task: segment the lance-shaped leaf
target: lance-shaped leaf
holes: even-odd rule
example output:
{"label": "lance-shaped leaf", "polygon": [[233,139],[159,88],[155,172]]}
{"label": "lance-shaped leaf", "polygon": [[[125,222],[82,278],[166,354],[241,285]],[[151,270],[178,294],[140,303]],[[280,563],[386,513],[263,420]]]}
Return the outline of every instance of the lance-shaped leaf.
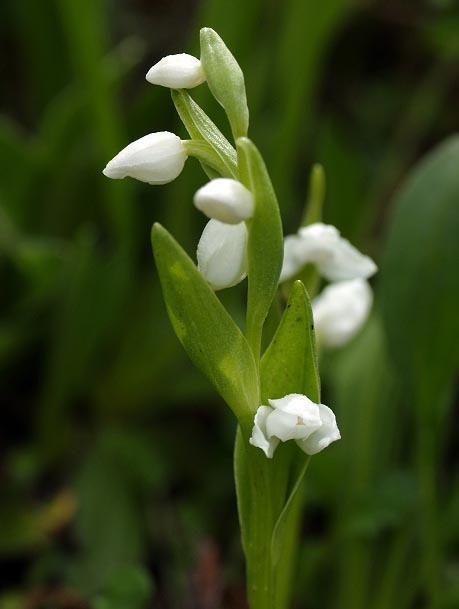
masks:
{"label": "lance-shaped leaf", "polygon": [[[312,312],[307,293],[301,281],[296,281],[293,285],[289,300],[279,327],[262,359],[261,368],[262,403],[266,403],[266,399],[281,397],[290,393],[303,393],[316,403],[320,403],[320,384]],[[271,548],[273,565],[282,559],[288,560],[283,554],[286,549],[285,541],[291,537],[290,529],[296,526],[296,501],[300,500],[299,491],[310,457],[302,457],[295,446],[288,447],[274,459],[272,472],[274,492],[284,498],[281,510],[273,530]],[[289,469],[291,461],[295,464],[290,488],[286,489],[285,472]],[[283,588],[288,583],[279,581],[278,587]]]}
{"label": "lance-shaped leaf", "polygon": [[300,393],[306,395],[317,404],[320,400],[320,387],[312,311],[306,291],[301,281],[296,281],[293,285],[289,300],[278,328],[272,340],[261,361],[261,391],[262,403],[267,403],[268,399],[279,398],[291,393]]}
{"label": "lance-shaped leaf", "polygon": [[282,225],[277,200],[264,162],[259,152],[253,143],[248,138],[240,138],[237,143],[238,157],[241,182],[252,192],[255,202],[255,209],[253,217],[249,224],[248,257],[248,295],[247,318],[247,336],[256,356],[259,354],[263,324],[277,290],[278,283],[283,257],[283,242]]}
{"label": "lance-shaped leaf", "polygon": [[168,314],[177,336],[195,365],[206,375],[243,425],[249,426],[259,402],[258,393],[258,377],[253,355],[242,333],[198,270],[193,262],[168,232],[158,224],[154,224],[152,231],[152,245]]}
{"label": "lance-shaped leaf", "polygon": [[459,136],[453,136],[440,145],[416,166],[397,196],[382,265],[380,290],[383,319],[386,326],[390,353],[406,384],[434,415],[441,416],[436,405],[442,392],[453,386],[459,363],[459,318],[458,311],[459,289],[459,274],[456,266],[459,256]]}
{"label": "lance-shaped leaf", "polygon": [[[236,151],[213,122],[196,102],[192,98],[188,92],[183,90],[172,90],[171,93],[173,102],[180,117],[189,134],[193,139],[197,140],[201,139],[206,141],[215,151],[220,157],[226,168],[226,175],[230,177],[237,177],[238,172]],[[208,177],[216,177],[214,174]]]}
{"label": "lance-shaped leaf", "polygon": [[218,34],[210,28],[202,28],[200,33],[201,61],[207,80],[208,85],[214,97],[224,109],[228,117],[231,127],[234,139],[248,135],[249,113],[247,103],[244,76],[238,63]]}

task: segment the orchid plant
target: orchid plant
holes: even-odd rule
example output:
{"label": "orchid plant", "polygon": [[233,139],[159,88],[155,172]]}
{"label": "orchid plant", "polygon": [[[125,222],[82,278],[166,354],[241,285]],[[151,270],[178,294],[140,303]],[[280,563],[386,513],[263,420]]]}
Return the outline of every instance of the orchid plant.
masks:
{"label": "orchid plant", "polygon": [[[164,184],[178,177],[190,155],[199,161],[209,181],[195,193],[194,206],[209,218],[197,247],[197,266],[163,226],[155,224],[152,230],[153,251],[168,313],[176,334],[193,362],[210,380],[237,418],[234,468],[242,543],[247,565],[247,587],[250,609],[283,609],[289,606],[303,495],[299,492],[311,457],[341,437],[333,410],[321,403],[316,340],[321,347],[339,347],[351,339],[365,321],[371,306],[372,293],[367,280],[376,270],[374,262],[341,237],[337,229],[320,222],[324,188],[323,170],[317,165],[311,174],[311,194],[304,221],[297,234],[283,238],[280,210],[263,157],[248,136],[249,115],[242,69],[215,30],[203,28],[200,35],[201,59],[185,54],[166,56],[149,70],[146,81],[172,89],[172,100],[191,139],[183,140],[169,132],[151,133],[128,145],[108,163],[103,173],[110,178],[132,177],[150,184]],[[226,113],[235,144],[230,142],[186,91],[205,82]],[[246,328],[242,332],[218,298],[216,291],[232,287],[247,278]],[[330,284],[316,297],[322,277]],[[277,328],[269,337],[267,326]]]}

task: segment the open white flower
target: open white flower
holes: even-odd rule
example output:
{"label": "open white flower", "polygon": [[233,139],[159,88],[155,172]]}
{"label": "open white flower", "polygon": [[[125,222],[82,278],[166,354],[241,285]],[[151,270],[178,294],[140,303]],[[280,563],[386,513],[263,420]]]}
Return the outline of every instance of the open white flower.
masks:
{"label": "open white flower", "polygon": [[193,56],[185,53],[179,54],[168,55],[151,67],[146,76],[146,80],[152,84],[158,85],[174,89],[189,89],[197,86],[205,81],[206,77],[203,69],[200,60]]}
{"label": "open white flower", "polygon": [[232,224],[237,224],[252,217],[254,210],[254,199],[252,193],[240,182],[236,180],[228,178],[218,178],[210,181],[198,190],[194,197],[194,203],[197,208],[210,218],[216,219],[223,223]]}
{"label": "open white flower", "polygon": [[295,440],[300,448],[307,454],[311,455],[316,454],[341,437],[336,423],[336,419],[331,409],[322,404],[316,404],[304,395],[300,394],[288,394],[281,399],[268,399],[270,406],[261,405],[255,415],[250,444],[263,450],[267,457],[271,459],[280,441]]}
{"label": "open white flower", "polygon": [[244,279],[247,273],[247,229],[244,222],[234,225],[223,223],[212,218],[204,229],[197,248],[198,269],[212,287],[216,290],[227,288],[235,285]]}
{"label": "open white flower", "polygon": [[286,237],[284,249],[284,261],[280,281],[285,281],[295,276],[308,263],[315,265],[320,275],[330,281],[340,281],[358,278],[369,278],[378,270],[372,259],[362,254],[347,240],[341,237],[340,233],[334,226],[321,223],[314,223],[299,230],[297,234]]}
{"label": "open white flower", "polygon": [[104,175],[110,178],[117,179],[129,177],[151,184],[165,184],[175,179],[181,172],[188,157],[180,138],[172,133],[165,131],[149,134],[131,143],[118,153],[107,165],[103,171]]}
{"label": "open white flower", "polygon": [[343,345],[355,336],[365,322],[370,311],[373,299],[372,291],[368,283],[362,279],[355,279],[350,281],[345,281],[329,285],[313,300],[312,307],[316,335],[319,343],[327,347],[338,347]]}

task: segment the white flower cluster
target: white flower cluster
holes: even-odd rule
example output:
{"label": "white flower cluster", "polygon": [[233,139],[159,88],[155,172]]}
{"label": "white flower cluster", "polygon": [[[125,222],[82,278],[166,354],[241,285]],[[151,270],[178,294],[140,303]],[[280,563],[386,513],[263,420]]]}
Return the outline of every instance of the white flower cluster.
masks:
{"label": "white flower cluster", "polygon": [[334,226],[317,223],[299,229],[298,234],[286,236],[284,243],[284,258],[280,281],[286,281],[298,275],[307,264],[313,264],[320,275],[331,283],[313,300],[312,305],[316,334],[320,344],[327,347],[340,347],[353,338],[367,319],[373,300],[371,288],[366,280],[378,270],[371,258],[362,254],[344,238]]}
{"label": "white flower cluster", "polygon": [[[228,178],[217,178],[209,182],[197,191],[194,198],[194,205],[210,219],[203,232],[197,250],[198,268],[211,286],[216,290],[233,286],[243,280],[247,273],[246,251],[247,247],[247,232],[245,221],[252,217],[254,209],[254,201],[251,192],[239,181]],[[149,134],[131,143],[122,150],[108,163],[103,171],[105,176],[115,179],[130,177],[154,185],[166,184],[179,176],[188,156],[186,149],[179,137],[167,131]],[[146,80],[152,84],[160,85],[174,89],[193,88],[204,82],[206,77],[199,59],[187,54],[178,54],[165,57],[155,64],[147,73]]]}
{"label": "white flower cluster", "polygon": [[298,446],[308,455],[314,455],[341,438],[335,416],[331,409],[322,404],[316,404],[304,395],[300,394],[290,394],[280,399],[268,399],[270,406],[261,405],[257,410],[250,440],[250,444],[261,449],[268,458],[272,458],[275,450],[280,442],[285,442],[289,440],[295,440]]}
{"label": "white flower cluster", "polygon": [[[335,227],[321,223],[315,223],[300,229],[297,234],[285,237],[283,264],[280,281],[286,281],[298,275],[306,264],[313,264],[321,276],[332,283],[313,301],[313,312],[317,336],[322,345],[332,347],[342,346],[355,335],[367,318],[372,302],[372,292],[366,280],[378,270],[373,261],[362,254],[341,236]],[[194,205],[210,219],[203,232],[197,248],[198,268],[213,289],[218,290],[234,286],[247,276],[247,228],[245,223],[254,214],[254,199],[252,194],[241,182],[228,178],[217,178],[209,182],[197,191],[194,198]],[[103,172],[108,177],[116,179],[131,177],[150,184],[165,184],[175,179],[181,172],[188,156],[186,149],[179,137],[168,131],[149,134],[129,144],[109,162]],[[148,71],[146,78],[150,83],[172,88],[191,88],[203,83],[206,79],[201,63],[197,58],[187,54],[178,54],[164,57]]]}

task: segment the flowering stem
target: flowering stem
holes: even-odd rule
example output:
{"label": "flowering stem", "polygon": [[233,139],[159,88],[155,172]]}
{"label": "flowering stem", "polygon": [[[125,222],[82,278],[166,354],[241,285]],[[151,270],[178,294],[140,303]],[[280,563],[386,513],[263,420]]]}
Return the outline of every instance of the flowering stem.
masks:
{"label": "flowering stem", "polygon": [[247,575],[247,590],[250,609],[275,609],[274,601],[275,597],[275,581],[272,561],[271,546],[272,534],[275,520],[273,507],[272,464],[259,452],[248,445],[246,434],[239,431],[237,436],[235,450],[235,469],[239,516],[241,527],[243,545],[246,559]]}

